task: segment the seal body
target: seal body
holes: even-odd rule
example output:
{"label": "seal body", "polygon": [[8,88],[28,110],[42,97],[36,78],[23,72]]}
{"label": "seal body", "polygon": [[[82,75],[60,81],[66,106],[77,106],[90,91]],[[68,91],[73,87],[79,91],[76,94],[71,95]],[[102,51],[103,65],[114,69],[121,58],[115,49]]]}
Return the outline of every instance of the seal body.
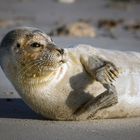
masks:
{"label": "seal body", "polygon": [[[94,118],[112,118],[131,117],[136,117],[140,116],[140,60],[140,53],[134,52],[126,52],[116,51],[112,51],[101,49],[95,49],[96,51],[96,55],[105,57],[105,59],[109,60],[119,67],[120,71],[120,75],[119,76],[113,84],[115,85],[118,95],[118,103],[115,105],[111,107],[103,109],[99,111],[95,114]],[[85,49],[86,54],[87,52],[87,56],[90,52],[92,52],[93,48],[90,47],[88,50],[90,51],[86,51],[87,49]],[[83,49],[83,51],[85,47],[82,45],[80,45],[81,49]]]}
{"label": "seal body", "polygon": [[[42,115],[47,118],[55,120],[84,120],[88,119],[86,112],[79,116],[75,116],[75,111],[79,109],[83,105],[92,98],[96,98],[99,94],[105,91],[105,89],[100,82],[97,81],[88,73],[86,68],[90,69],[95,64],[94,60],[95,56],[101,56],[106,60],[110,61],[116,65],[120,69],[120,74],[118,78],[113,83],[117,90],[118,102],[117,104],[110,107],[103,108],[94,114],[90,119],[101,118],[135,117],[140,116],[140,53],[132,52],[128,52],[112,51],[101,49],[97,49],[92,46],[86,45],[79,45],[72,48],[68,48],[64,49],[65,53],[61,56],[59,55],[63,53],[52,45],[54,45],[49,37],[43,33],[39,31],[36,32],[37,29],[24,28],[16,30],[16,35],[12,33],[4,38],[1,44],[0,51],[1,58],[0,61],[1,66],[4,72],[15,88],[26,103],[36,112]],[[45,49],[38,44],[34,44],[37,39],[45,46],[47,46]],[[92,110],[95,109],[91,107],[88,113],[92,114]],[[46,45],[46,39],[48,43]],[[48,54],[53,54],[51,56]]]}

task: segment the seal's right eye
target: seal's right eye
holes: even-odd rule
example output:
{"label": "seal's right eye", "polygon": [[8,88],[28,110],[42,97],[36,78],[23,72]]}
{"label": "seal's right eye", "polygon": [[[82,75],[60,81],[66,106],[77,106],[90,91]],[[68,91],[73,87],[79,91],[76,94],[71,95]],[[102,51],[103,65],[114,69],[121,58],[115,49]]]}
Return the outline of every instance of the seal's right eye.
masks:
{"label": "seal's right eye", "polygon": [[33,48],[37,48],[41,47],[41,44],[40,44],[36,42],[32,43],[31,46]]}

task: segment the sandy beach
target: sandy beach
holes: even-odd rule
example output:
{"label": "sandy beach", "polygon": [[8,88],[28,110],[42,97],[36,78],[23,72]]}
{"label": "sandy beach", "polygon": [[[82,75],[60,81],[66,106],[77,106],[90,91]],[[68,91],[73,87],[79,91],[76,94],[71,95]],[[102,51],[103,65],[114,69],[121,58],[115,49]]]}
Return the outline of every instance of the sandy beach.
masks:
{"label": "sandy beach", "polygon": [[[140,20],[139,11],[140,7],[140,3],[136,1],[131,1],[128,3],[112,3],[115,1],[111,0],[104,1],[102,0],[78,0],[73,3],[61,3],[56,0],[0,0],[0,40],[5,35],[7,31],[18,26],[34,26],[40,28],[48,33],[55,30],[63,25],[68,25],[76,22],[82,19],[82,20],[93,27],[96,35],[95,37],[77,37],[69,35],[57,35],[57,34],[52,37],[58,46],[63,47],[69,47],[74,46],[78,44],[89,44],[93,46],[98,48],[102,48],[114,50],[129,51],[135,51],[140,52],[140,30],[139,26]],[[62,140],[69,139],[82,140],[86,139],[107,140],[125,140],[123,139],[132,140],[140,140],[140,118],[126,118],[118,119],[96,120],[92,121],[76,122],[54,121],[46,120],[42,117],[31,110],[22,100],[10,83],[6,78],[0,68],[0,140],[19,140],[17,139],[26,140],[30,139],[39,140]],[[99,23],[102,23],[99,28]]]}

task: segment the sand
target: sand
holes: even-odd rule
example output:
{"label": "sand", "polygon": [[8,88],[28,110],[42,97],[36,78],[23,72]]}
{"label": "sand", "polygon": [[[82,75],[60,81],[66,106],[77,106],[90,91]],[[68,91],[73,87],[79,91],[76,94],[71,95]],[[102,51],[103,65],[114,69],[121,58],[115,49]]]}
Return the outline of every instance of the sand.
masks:
{"label": "sand", "polygon": [[140,119],[133,119],[103,120],[98,121],[80,122],[65,122],[45,121],[40,120],[18,119],[1,119],[0,124],[0,132],[1,140],[30,140],[32,139],[37,140],[45,140],[43,139],[52,140],[95,140],[126,140],[139,140],[140,136],[140,123],[139,125]]}
{"label": "sand", "polygon": [[[134,31],[127,31],[123,29],[124,24],[131,21],[140,20],[139,14],[140,4],[126,4],[122,6],[116,6],[112,5],[109,9],[109,5],[108,1],[98,0],[77,0],[75,3],[67,4],[58,3],[54,0],[13,0],[11,3],[11,0],[1,0],[0,7],[0,40],[8,30],[17,26],[25,25],[31,26],[35,26],[40,28],[47,32],[49,32],[53,29],[59,25],[65,24],[69,23],[74,22],[80,19],[89,20],[96,30],[97,36],[94,38],[85,37],[79,38],[63,36],[56,36],[52,39],[61,47],[68,47],[83,43],[84,44],[90,44],[96,47],[108,49],[113,49],[125,51],[135,51],[140,52],[140,43],[139,36],[136,37]],[[45,140],[43,139],[52,140],[74,139],[77,140],[91,139],[102,140],[125,140],[123,139],[132,140],[140,140],[140,118],[127,118],[117,119],[99,120],[79,122],[59,122],[46,120],[34,112],[24,103],[20,97],[16,92],[10,83],[6,78],[0,68],[0,140],[29,140],[33,139],[36,140]],[[98,20],[105,19],[122,19],[126,22],[124,22],[113,29],[114,38],[107,35],[105,36],[102,34],[103,30],[97,27]],[[139,30],[137,30],[137,35],[139,35]]]}

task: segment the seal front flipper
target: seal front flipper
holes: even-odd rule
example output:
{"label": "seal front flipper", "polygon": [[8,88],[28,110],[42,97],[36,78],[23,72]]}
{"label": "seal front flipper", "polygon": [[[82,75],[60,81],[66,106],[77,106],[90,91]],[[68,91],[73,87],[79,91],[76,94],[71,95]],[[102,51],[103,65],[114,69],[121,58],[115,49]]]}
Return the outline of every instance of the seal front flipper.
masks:
{"label": "seal front flipper", "polygon": [[118,77],[119,73],[118,69],[113,63],[109,62],[105,62],[105,64],[99,68],[96,69],[98,70],[93,70],[92,74],[93,74],[95,79],[104,85],[108,84],[112,84],[113,81]]}
{"label": "seal front flipper", "polygon": [[93,79],[94,80],[95,80],[103,84],[110,84],[118,77],[119,73],[119,69],[111,62],[107,60],[103,59],[103,58],[96,55],[91,55],[93,56],[87,56],[89,57],[83,56],[82,57],[81,55],[80,60],[83,66],[87,72]]}
{"label": "seal front flipper", "polygon": [[99,82],[103,85],[106,90],[95,98],[94,97],[86,103],[78,108],[74,113],[76,115],[81,119],[87,119],[93,117],[95,113],[99,110],[116,104],[117,102],[118,104],[118,99],[116,89],[114,85],[112,83],[115,78],[117,78],[119,73],[117,68],[114,64],[99,57],[95,55],[89,58],[88,57],[88,61],[86,61],[83,59],[81,59],[81,63],[82,63],[85,69],[93,79]]}

